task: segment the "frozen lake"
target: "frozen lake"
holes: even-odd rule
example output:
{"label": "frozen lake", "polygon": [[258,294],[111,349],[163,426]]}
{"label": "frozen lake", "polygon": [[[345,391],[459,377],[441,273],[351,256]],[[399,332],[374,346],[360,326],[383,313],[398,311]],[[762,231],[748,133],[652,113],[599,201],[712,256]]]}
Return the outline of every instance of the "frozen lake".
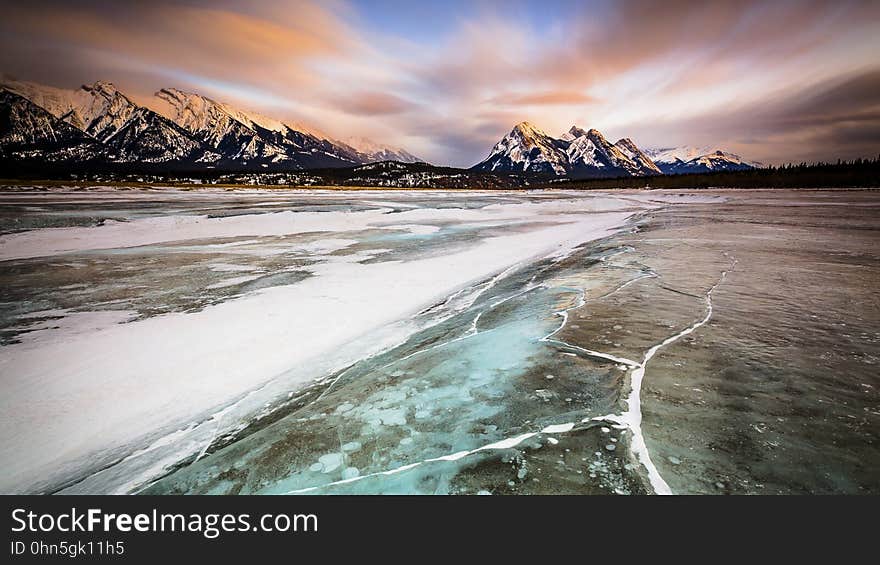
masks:
{"label": "frozen lake", "polygon": [[[677,477],[686,456],[674,447],[679,439],[651,433],[659,421],[643,423],[642,404],[660,415],[651,385],[684,370],[682,362],[654,375],[647,363],[663,366],[670,352],[714,330],[711,310],[750,268],[745,239],[735,230],[709,251],[697,249],[717,237],[718,230],[675,231],[683,219],[729,207],[729,214],[756,213],[737,193],[397,192],[93,190],[13,191],[0,194],[0,332],[2,492],[103,492],[310,493],[599,492],[633,493],[692,490],[694,476]],[[793,196],[766,202],[779,216],[825,204]],[[671,253],[672,243],[690,242],[686,251]]]}
{"label": "frozen lake", "polygon": [[[99,191],[4,194],[0,255],[4,292],[2,314],[3,421],[0,454],[7,464],[0,482],[4,491],[50,491],[85,479],[99,491],[127,491],[192,453],[204,451],[215,437],[245,424],[268,405],[297,392],[299,388],[402,341],[417,330],[455,314],[514,268],[547,256],[564,255],[580,243],[608,235],[632,215],[652,205],[604,196],[379,192],[338,193]],[[440,302],[429,314],[418,312]]]}

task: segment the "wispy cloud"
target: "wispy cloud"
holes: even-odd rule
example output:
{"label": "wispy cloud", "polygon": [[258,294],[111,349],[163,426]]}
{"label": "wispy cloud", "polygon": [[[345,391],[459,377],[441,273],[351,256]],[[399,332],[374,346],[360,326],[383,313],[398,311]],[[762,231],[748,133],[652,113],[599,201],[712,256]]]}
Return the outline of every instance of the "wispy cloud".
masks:
{"label": "wispy cloud", "polygon": [[343,112],[357,115],[374,116],[385,116],[395,114],[399,114],[416,107],[416,105],[390,93],[375,91],[359,91],[335,98],[336,104]]}
{"label": "wispy cloud", "polygon": [[584,105],[596,103],[597,99],[593,96],[580,92],[568,90],[550,90],[548,91],[541,91],[521,93],[504,93],[494,96],[491,100],[492,103],[506,106],[561,106]]}

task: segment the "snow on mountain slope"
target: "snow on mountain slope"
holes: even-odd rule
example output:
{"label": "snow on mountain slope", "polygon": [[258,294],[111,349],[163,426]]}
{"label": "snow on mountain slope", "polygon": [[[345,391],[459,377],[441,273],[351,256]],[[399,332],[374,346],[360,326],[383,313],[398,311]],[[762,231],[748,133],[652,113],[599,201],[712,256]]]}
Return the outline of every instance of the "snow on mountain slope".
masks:
{"label": "snow on mountain slope", "polygon": [[472,168],[479,170],[505,172],[536,172],[578,176],[614,176],[659,174],[659,168],[627,138],[613,145],[596,129],[587,130],[573,126],[557,140],[528,123],[523,121],[493,147],[489,157]]}
{"label": "snow on mountain slope", "polygon": [[[304,125],[285,122],[219,102],[199,94],[170,88],[157,91],[150,108],[138,105],[110,82],[99,81],[72,91],[3,77],[0,83],[4,92],[5,131],[0,136],[0,148],[8,157],[14,149],[21,158],[75,161],[96,159],[120,163],[158,163],[175,162],[232,166],[278,167],[288,170],[347,167],[373,162],[394,161],[413,163],[422,161],[405,150],[354,137],[339,141]],[[642,151],[629,137],[612,144],[596,129],[585,130],[575,125],[557,139],[527,122],[519,123],[495,145],[487,158],[472,169],[502,173],[530,172],[579,177],[644,175],[751,169],[762,165],[712,147],[674,147]],[[83,134],[80,138],[60,122]],[[33,107],[16,100],[16,96],[28,101]],[[35,128],[31,135],[23,131],[28,127]]]}
{"label": "snow on mountain slope", "polygon": [[740,156],[735,154],[719,150],[702,156],[685,163],[689,167],[701,167],[710,170],[742,170],[755,168],[760,166],[760,164],[743,160]]}
{"label": "snow on mountain slope", "polygon": [[564,136],[568,138],[569,144],[566,152],[573,167],[586,168],[598,168],[605,169],[614,165],[598,137],[604,140],[598,131],[592,130],[588,132],[573,125],[572,127]]}
{"label": "snow on mountain slope", "polygon": [[100,144],[75,127],[59,119],[44,109],[18,94],[5,89],[0,89],[0,158],[24,159],[36,157],[51,162],[74,160],[85,161],[95,158],[101,151]]}
{"label": "snow on mountain slope", "polygon": [[83,86],[80,90],[90,95],[85,104],[74,111],[85,125],[84,131],[106,145],[110,159],[119,162],[137,162],[156,163],[181,160],[195,160],[204,157],[206,149],[202,143],[190,136],[188,132],[173,122],[151,110],[137,105],[110,83],[101,81],[89,86]]}
{"label": "snow on mountain slope", "polygon": [[111,161],[131,163],[137,162],[150,163],[162,163],[172,161],[193,161],[213,159],[210,152],[206,150],[204,144],[193,138],[178,126],[165,118],[145,108],[138,108],[127,122],[113,132],[112,136],[106,138],[105,143]]}
{"label": "snow on mountain slope", "polygon": [[595,168],[618,174],[640,175],[657,174],[659,171],[651,160],[642,154],[632,141],[628,139],[621,140],[616,144],[612,144],[596,129],[584,130],[573,125],[567,134],[571,139],[567,153],[572,165],[572,173],[577,174],[588,174]]}
{"label": "snow on mountain slope", "polygon": [[744,160],[738,155],[723,151],[717,148],[709,146],[700,147],[682,146],[669,148],[652,148],[645,151],[665,174],[675,174],[730,170],[745,170],[763,166],[757,162]]}
{"label": "snow on mountain slope", "polygon": [[504,137],[495,145],[487,158],[472,168],[479,170],[498,172],[530,172],[564,174],[569,170],[569,159],[565,152],[568,146],[565,141],[555,139],[528,122],[518,124]]}
{"label": "snow on mountain slope", "polygon": [[760,167],[760,163],[746,160],[737,155],[711,147],[677,147],[641,150],[630,138],[623,138],[612,144],[596,129],[585,130],[577,126],[573,126],[558,138],[554,138],[526,122],[518,125],[495,145],[487,158],[473,167],[473,170],[503,172],[533,172],[582,177],[638,176],[749,169]]}
{"label": "snow on mountain slope", "polygon": [[582,137],[587,135],[587,131],[575,125],[573,125],[569,130],[560,136],[560,139],[566,141],[570,142],[577,138]]}
{"label": "snow on mountain slope", "polygon": [[192,137],[184,130],[169,120],[146,108],[137,105],[111,83],[102,81],[73,90],[60,89],[27,82],[4,80],[2,87],[19,95],[103,145],[103,156],[108,160],[116,162],[140,162],[153,163],[204,158],[206,151],[202,143]]}
{"label": "snow on mountain slope", "polygon": [[[235,146],[241,148],[235,159],[268,159],[274,162],[303,159],[305,155],[322,156],[326,161],[323,166],[341,166],[391,160],[410,163],[422,161],[403,149],[380,144],[362,137],[351,137],[341,141],[334,139],[317,129],[298,122],[283,122],[258,113],[240,109],[223,102],[219,102],[198,94],[170,88],[165,88],[156,93],[156,110],[228,155]],[[338,159],[341,163],[332,163],[331,159]]]}
{"label": "snow on mountain slope", "polygon": [[256,161],[271,163],[285,163],[295,168],[324,167],[344,167],[365,162],[356,150],[327,138],[318,137],[308,131],[317,131],[310,128],[297,129],[286,123],[256,113],[243,110],[198,94],[166,87],[155,94],[156,109],[231,160]]}
{"label": "snow on mountain slope", "polygon": [[653,161],[658,164],[663,163],[673,163],[678,160],[683,161],[688,161],[703,155],[716,151],[717,149],[710,146],[697,147],[689,146],[679,146],[681,147],[658,148],[646,148],[645,153],[650,156]]}
{"label": "snow on mountain slope", "polygon": [[397,161],[407,163],[413,163],[422,162],[424,161],[401,148],[377,143],[369,139],[362,137],[350,137],[342,140],[340,142],[360,153],[364,162]]}
{"label": "snow on mountain slope", "polygon": [[[334,140],[313,128],[291,122],[285,122],[219,102],[199,94],[166,87],[155,94],[149,108],[137,104],[109,82],[101,81],[73,90],[52,87],[3,77],[0,83],[4,89],[25,99],[51,116],[82,132],[87,138],[99,143],[94,154],[109,162],[138,163],[180,162],[232,166],[279,166],[286,170],[345,167],[371,162],[389,160],[417,162],[418,158],[401,149],[377,144],[365,139],[351,140],[357,147]],[[40,159],[39,147],[32,144],[28,159]]]}
{"label": "snow on mountain slope", "polygon": [[655,174],[661,174],[661,170],[658,166],[646,153],[639,149],[631,139],[627,138],[619,139],[614,146],[619,150],[643,172],[649,172]]}
{"label": "snow on mountain slope", "polygon": [[155,95],[157,111],[226,157],[233,160],[248,160],[259,159],[275,162],[289,160],[289,156],[284,148],[260,137],[252,127],[256,125],[253,120],[232,108],[200,95],[170,88],[159,90]]}
{"label": "snow on mountain slope", "polygon": [[82,89],[71,90],[52,87],[31,82],[14,80],[4,77],[0,83],[0,87],[17,94],[45,110],[57,118],[62,119],[80,130],[84,130],[86,125],[79,109],[88,105],[91,99],[89,93]]}
{"label": "snow on mountain slope", "polygon": [[91,85],[83,85],[78,92],[77,99],[82,103],[77,107],[73,108],[70,114],[62,117],[74,125],[81,123],[81,128],[88,134],[105,143],[133,120],[142,119],[146,116],[139,112],[140,108],[121,92],[111,83],[99,81]]}

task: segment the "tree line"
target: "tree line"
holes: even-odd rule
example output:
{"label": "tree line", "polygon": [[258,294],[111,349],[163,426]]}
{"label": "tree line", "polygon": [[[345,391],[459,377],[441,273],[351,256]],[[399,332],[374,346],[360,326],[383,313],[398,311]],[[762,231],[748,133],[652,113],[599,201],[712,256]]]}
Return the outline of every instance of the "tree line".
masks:
{"label": "tree line", "polygon": [[880,156],[872,159],[839,160],[835,163],[823,162],[787,164],[740,171],[724,171],[643,177],[625,177],[609,179],[594,179],[547,183],[545,187],[596,189],[628,188],[835,188],[880,187]]}

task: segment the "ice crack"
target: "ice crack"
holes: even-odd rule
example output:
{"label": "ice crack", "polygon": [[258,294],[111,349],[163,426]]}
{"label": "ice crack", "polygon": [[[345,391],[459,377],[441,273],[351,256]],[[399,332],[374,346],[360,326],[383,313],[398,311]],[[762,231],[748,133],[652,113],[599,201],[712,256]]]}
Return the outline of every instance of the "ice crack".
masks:
{"label": "ice crack", "polygon": [[[666,495],[673,494],[672,490],[662,477],[651,459],[642,430],[641,390],[648,362],[652,359],[659,350],[689,334],[706,324],[711,318],[713,313],[712,294],[726,278],[727,274],[735,269],[737,260],[733,257],[729,270],[723,271],[719,279],[708,291],[705,296],[706,308],[706,313],[704,317],[687,328],[667,338],[649,349],[645,355],[643,361],[633,369],[630,379],[631,385],[630,394],[626,401],[629,409],[618,415],[611,415],[596,417],[590,420],[602,420],[615,423],[619,427],[628,427],[633,435],[630,444],[631,451],[646,470],[650,484],[655,494]],[[730,257],[726,252],[725,256]]]}

